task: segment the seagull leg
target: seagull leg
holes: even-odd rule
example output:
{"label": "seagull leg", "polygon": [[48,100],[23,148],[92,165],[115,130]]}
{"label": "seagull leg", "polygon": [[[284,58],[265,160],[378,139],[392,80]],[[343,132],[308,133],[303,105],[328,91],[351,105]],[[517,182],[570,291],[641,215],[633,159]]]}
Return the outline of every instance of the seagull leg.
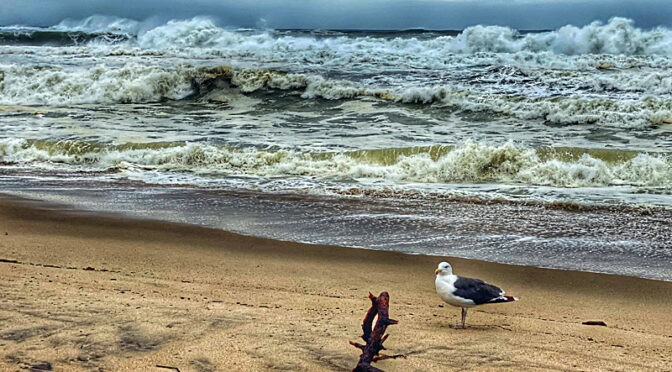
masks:
{"label": "seagull leg", "polygon": [[450,328],[458,329],[462,329],[466,328],[465,323],[466,316],[467,312],[467,308],[462,307],[462,321],[461,326],[459,323],[454,325],[450,325]]}

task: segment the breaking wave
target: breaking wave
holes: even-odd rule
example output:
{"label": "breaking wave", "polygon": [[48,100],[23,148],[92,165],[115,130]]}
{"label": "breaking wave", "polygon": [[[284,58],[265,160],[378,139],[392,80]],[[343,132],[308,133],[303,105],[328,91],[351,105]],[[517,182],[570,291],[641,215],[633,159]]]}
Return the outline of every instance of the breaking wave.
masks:
{"label": "breaking wave", "polygon": [[74,46],[94,43],[114,44],[134,40],[141,28],[141,23],[133,20],[109,16],[95,15],[82,20],[65,19],[58,24],[47,28],[23,26],[17,25],[0,27],[0,45],[58,46]]}
{"label": "breaking wave", "polygon": [[[567,55],[580,55],[599,54],[637,56],[672,56],[672,30],[660,27],[649,31],[637,28],[632,20],[616,17],[605,24],[597,21],[582,27],[568,25],[554,31],[530,33],[523,33],[507,27],[479,25],[467,28],[456,34],[437,33],[436,37],[426,37],[407,32],[387,37],[350,35],[346,33],[332,32],[329,37],[316,37],[309,34],[297,35],[271,31],[241,32],[220,27],[207,17],[197,17],[186,20],[173,20],[161,25],[148,21],[143,22],[115,17],[98,15],[81,20],[66,19],[57,25],[46,28],[23,28],[35,31],[98,33],[128,35],[130,44],[149,49],[209,48],[214,52],[229,56],[250,53],[261,56],[271,55],[280,60],[330,61],[360,63],[364,60],[391,63],[416,60],[441,64],[441,59],[455,54],[502,53],[545,53]],[[2,28],[8,31],[22,29],[21,25]]]}
{"label": "breaking wave", "polygon": [[243,93],[251,93],[262,89],[275,90],[298,90],[307,98],[341,99],[362,96],[386,96],[385,92],[370,91],[345,81],[329,81],[319,76],[293,74],[270,70],[237,69],[229,66],[207,67],[202,68],[180,67],[169,69],[135,63],[131,63],[119,68],[109,68],[103,65],[84,70],[65,70],[57,67],[33,66],[28,67],[12,65],[0,69],[0,104],[17,105],[53,105],[95,103],[141,103],[183,99],[193,96],[208,99],[217,99],[217,91],[225,91],[230,88],[234,88]]}
{"label": "breaking wave", "polygon": [[120,68],[106,68],[104,64],[90,69],[71,71],[57,67],[37,66],[10,66],[0,69],[0,103],[13,105],[54,105],[92,103],[135,103],[160,101],[166,99],[182,99],[192,92],[189,81],[182,73],[181,69],[170,71],[155,67],[137,64],[130,64]]}
{"label": "breaking wave", "polygon": [[672,188],[672,160],[668,156],[608,150],[525,148],[508,143],[500,146],[495,146],[468,141],[457,146],[436,146],[424,148],[373,150],[332,153],[305,153],[234,148],[196,143],[163,143],[111,145],[84,141],[55,141],[4,139],[0,141],[0,162],[7,164],[32,164],[77,166],[92,170],[130,170],[169,172],[186,172],[210,176],[300,177],[339,179],[376,179],[402,183],[519,183],[560,187],[592,187],[621,185]]}
{"label": "breaking wave", "polygon": [[500,115],[509,116],[524,120],[534,119],[557,125],[591,124],[611,127],[628,128],[639,128],[672,123],[672,101],[668,98],[660,98],[649,96],[631,99],[615,99],[592,97],[527,97],[520,95],[507,95],[480,93],[467,90],[454,90],[448,87],[409,88],[397,99],[405,103],[421,103],[425,104],[438,103],[460,110],[475,112],[489,112]]}
{"label": "breaking wave", "polygon": [[[530,97],[519,94],[498,94],[452,86],[407,87],[398,89],[369,87],[351,81],[327,79],[319,75],[286,73],[280,71],[234,68],[229,66],[201,67],[180,66],[171,69],[134,63],[112,69],[102,64],[88,69],[73,70],[43,66],[0,66],[0,104],[13,105],[61,105],[91,103],[144,103],[170,100],[193,99],[225,102],[233,98],[224,93],[234,90],[246,94],[262,90],[290,91],[306,99],[324,99],[337,100],[370,97],[390,102],[433,105],[438,109],[471,112],[485,112],[502,117],[510,117],[522,120],[532,119],[560,125],[589,124],[616,127],[642,127],[672,123],[672,98],[663,95],[659,97],[646,95],[635,98],[617,98],[586,96],[552,96]],[[652,87],[664,81],[669,85],[672,80],[653,77],[648,81]],[[648,84],[641,80],[637,84]]]}
{"label": "breaking wave", "polygon": [[320,55],[334,57],[347,56],[352,58],[364,52],[368,56],[376,56],[379,51],[384,57],[398,55],[414,56],[431,54],[435,58],[451,54],[541,52],[568,55],[603,54],[626,55],[672,55],[672,30],[662,28],[646,31],[635,27],[632,20],[615,17],[605,24],[597,21],[583,27],[567,25],[555,31],[523,34],[511,28],[496,26],[475,26],[467,28],[455,36],[442,36],[425,40],[412,37],[397,38],[351,37],[345,36],[323,39],[287,36],[274,37],[273,33],[262,33],[254,35],[246,35],[219,28],[212,21],[202,18],[170,22],[139,35],[138,44],[144,48],[168,49],[189,47],[216,48],[241,52],[274,53],[281,55],[285,53],[309,52],[313,56]]}

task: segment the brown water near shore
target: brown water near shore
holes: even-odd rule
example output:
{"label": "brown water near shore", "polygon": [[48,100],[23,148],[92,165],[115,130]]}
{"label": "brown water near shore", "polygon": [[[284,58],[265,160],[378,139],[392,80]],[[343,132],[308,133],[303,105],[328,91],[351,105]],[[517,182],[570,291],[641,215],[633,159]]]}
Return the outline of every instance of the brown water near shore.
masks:
{"label": "brown water near shore", "polygon": [[[347,343],[361,335],[360,324],[368,305],[367,292],[389,291],[391,298],[391,317],[400,321],[389,329],[388,352],[408,354],[407,359],[382,361],[377,366],[387,371],[482,370],[672,370],[672,283],[638,278],[507,265],[447,257],[458,274],[482,278],[506,288],[507,294],[522,297],[520,302],[481,307],[470,311],[466,331],[448,328],[459,318],[459,309],[444,305],[434,291],[434,267],[445,258],[286,242],[244,236],[213,229],[72,211],[4,196],[0,200],[0,329],[0,371],[45,366],[60,370],[160,370],[156,364],[177,367],[182,371],[281,370],[350,370],[357,362],[358,351]],[[607,327],[581,325],[588,320],[603,320]]]}

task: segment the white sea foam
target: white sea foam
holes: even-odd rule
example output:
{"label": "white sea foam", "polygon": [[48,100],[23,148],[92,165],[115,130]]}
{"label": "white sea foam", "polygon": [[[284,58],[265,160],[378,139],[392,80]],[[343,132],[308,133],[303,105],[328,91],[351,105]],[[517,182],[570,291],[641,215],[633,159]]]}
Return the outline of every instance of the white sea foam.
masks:
{"label": "white sea foam", "polygon": [[[371,37],[341,37],[320,39],[288,36],[273,38],[271,34],[244,35],[218,28],[212,21],[202,18],[180,21],[175,20],[151,30],[139,36],[138,42],[142,47],[151,48],[212,47],[232,48],[243,51],[315,51],[352,56],[358,52],[388,51],[384,54],[418,55],[431,54],[436,57],[456,53],[472,53],[490,52],[494,53],[545,52],[568,55],[597,54],[632,55],[672,55],[672,30],[662,28],[646,31],[635,27],[632,20],[615,17],[606,24],[597,21],[583,27],[565,26],[556,31],[520,35],[515,29],[497,26],[474,26],[466,29],[455,37],[446,36],[429,39],[405,38],[388,39]],[[375,57],[373,53],[366,54]]]}
{"label": "white sea foam", "polygon": [[276,37],[272,32],[248,33],[244,34],[220,27],[208,17],[196,17],[184,20],[172,20],[158,26],[155,20],[140,21],[104,15],[95,15],[81,20],[66,19],[48,29],[61,31],[106,32],[116,32],[138,35],[138,43],[141,47],[176,49],[188,47],[214,47],[231,48],[243,51],[292,51],[311,50],[321,52],[333,51],[334,55],[345,53],[351,55],[361,51],[386,50],[393,54],[417,55],[431,53],[437,56],[458,53],[491,53],[545,52],[568,55],[602,54],[623,55],[672,55],[672,30],[661,27],[650,30],[638,29],[632,20],[619,17],[612,18],[607,24],[597,21],[581,27],[567,25],[554,31],[523,34],[509,27],[476,25],[467,28],[457,35],[422,39],[413,37],[385,38],[369,37],[341,37],[321,38],[284,36]]}
{"label": "white sea foam", "polygon": [[309,66],[346,66],[353,69],[410,68],[439,69],[467,65],[518,65],[568,69],[592,69],[602,66],[621,68],[648,66],[662,68],[671,64],[667,58],[672,54],[672,31],[665,28],[643,30],[636,27],[631,20],[616,17],[605,24],[594,22],[584,27],[566,26],[555,31],[525,34],[509,28],[496,26],[476,26],[468,28],[456,36],[386,38],[371,36],[341,36],[317,37],[295,33],[279,33],[271,31],[241,32],[220,27],[207,17],[197,17],[186,20],[173,20],[161,25],[103,16],[95,16],[79,21],[66,20],[51,28],[59,31],[76,30],[90,32],[109,32],[137,34],[137,38],[92,52],[99,53],[113,52],[132,55],[143,53],[142,49],[186,58],[217,57]]}
{"label": "white sea foam", "polygon": [[[92,103],[131,103],[154,102],[167,99],[178,100],[190,95],[204,83],[218,79],[228,82],[244,93],[251,93],[261,89],[292,90],[305,91],[306,98],[322,97],[332,99],[349,98],[367,94],[365,89],[349,87],[347,82],[330,82],[318,76],[311,76],[300,74],[291,74],[268,70],[235,69],[228,66],[209,68],[180,67],[168,69],[136,63],[131,63],[115,68],[100,65],[87,69],[64,69],[59,67],[23,66],[0,66],[0,104],[20,105],[43,104],[50,105]],[[228,89],[218,85],[207,89]]]}
{"label": "white sea foam", "polygon": [[530,98],[518,95],[501,95],[475,92],[463,90],[453,90],[449,87],[409,88],[396,99],[408,103],[423,103],[427,104],[438,102],[467,111],[479,112],[486,111],[515,117],[521,119],[536,119],[555,124],[590,124],[614,127],[633,128],[672,123],[672,100],[665,98],[644,97],[635,99],[618,99],[587,97],[544,97]]}
{"label": "white sea foam", "polygon": [[[210,68],[179,67],[170,69],[133,63],[120,67],[112,68],[102,65],[87,69],[64,69],[56,67],[16,66],[0,66],[0,103],[14,105],[44,104],[49,105],[92,103],[141,103],[183,99],[201,89],[231,89],[222,85],[206,86],[208,81],[223,80],[242,93],[251,93],[260,90],[294,90],[305,99],[355,99],[359,97],[376,97],[384,100],[405,103],[434,104],[438,107],[445,106],[451,110],[492,113],[501,117],[511,117],[523,120],[537,120],[564,125],[585,124],[629,128],[672,123],[672,97],[641,96],[633,98],[618,98],[571,95],[566,97],[548,96],[526,96],[522,94],[498,94],[451,86],[432,86],[404,88],[400,90],[369,87],[349,81],[326,79],[318,75],[293,74],[267,70],[241,69],[226,66]],[[672,78],[665,73],[647,75],[648,79],[596,80],[596,84],[606,88],[618,84],[624,90],[651,86],[664,91],[672,82]]]}
{"label": "white sea foam", "polygon": [[644,31],[635,27],[633,21],[623,18],[615,17],[606,24],[597,21],[583,27],[565,26],[556,31],[520,36],[516,31],[506,27],[488,26],[476,26],[468,28],[453,40],[456,50],[469,53],[482,52],[496,52],[513,53],[521,51],[529,51],[533,52],[550,51],[557,54],[574,55],[586,54],[645,55],[661,54],[668,55],[672,52],[672,32],[664,28],[660,28],[649,31]]}
{"label": "white sea foam", "polygon": [[[165,24],[149,30],[138,37],[138,45],[143,48],[164,49],[176,49],[188,47],[194,48],[213,47],[229,48],[230,47],[242,47],[247,42],[252,41],[259,36],[248,38],[240,34],[217,27],[212,21],[206,18],[197,17],[190,20],[174,20],[170,21]],[[262,36],[269,37],[267,34]]]}
{"label": "white sea foam", "polygon": [[186,74],[180,69],[169,71],[160,68],[132,63],[120,68],[107,68],[104,64],[89,69],[67,70],[57,67],[13,66],[0,66],[4,78],[0,83],[0,103],[25,105],[34,104],[48,104],[53,105],[79,103],[125,103],[158,101],[162,99],[180,99],[191,93],[192,89]]}
{"label": "white sea foam", "polygon": [[364,96],[386,97],[391,98],[386,90],[368,89],[351,82],[338,80],[327,80],[318,75],[294,74],[268,70],[241,69],[224,66],[209,68],[178,67],[169,69],[135,63],[130,63],[120,67],[109,67],[101,65],[86,69],[65,69],[58,67],[0,65],[0,104],[20,105],[43,104],[50,105],[92,103],[131,103],[154,102],[167,99],[178,100],[195,93],[195,89],[228,89],[224,86],[204,87],[203,85],[218,79],[224,80],[243,93],[251,93],[262,89],[279,90],[297,90],[306,98],[349,99]]}
{"label": "white sea foam", "polygon": [[632,21],[624,18],[614,18],[604,25],[598,21],[582,27],[567,25],[555,31],[523,34],[511,28],[496,26],[472,26],[455,36],[386,38],[371,36],[336,36],[324,37],[268,31],[247,32],[243,33],[221,27],[205,16],[184,20],[172,20],[159,26],[150,21],[143,22],[106,16],[93,16],[83,20],[65,20],[49,29],[62,31],[111,32],[137,35],[137,39],[132,39],[114,48],[124,48],[124,53],[138,53],[137,47],[185,57],[219,56],[226,58],[245,58],[258,61],[270,61],[301,65],[330,66],[346,66],[357,69],[367,67],[403,67],[436,69],[475,64],[544,66],[551,68],[585,69],[606,66],[621,68],[644,66],[664,67],[670,63],[665,57],[672,56],[672,31],[664,27],[646,31],[636,27]]}
{"label": "white sea foam", "polygon": [[427,152],[400,157],[392,164],[386,165],[358,159],[347,153],[311,154],[282,151],[278,152],[231,148],[195,143],[165,147],[139,146],[106,146],[83,143],[48,143],[4,138],[0,143],[0,162],[21,163],[62,164],[87,167],[91,169],[127,169],[135,171],[185,172],[224,176],[292,177],[301,176],[320,178],[367,179],[379,179],[394,182],[451,183],[522,183],[560,187],[594,187],[616,185],[629,185],[653,187],[672,187],[672,163],[669,158],[640,153],[626,161],[608,162],[585,153],[576,160],[545,159],[535,149],[518,147],[510,143],[495,146],[467,141],[435,160]]}
{"label": "white sea foam", "polygon": [[[201,17],[185,20],[174,20],[159,26],[111,17],[96,16],[80,21],[64,21],[53,27],[64,30],[110,31],[119,30],[139,33],[137,39],[114,45],[91,45],[87,47],[41,48],[25,49],[7,46],[7,54],[45,54],[47,60],[54,54],[91,55],[91,64],[82,63],[83,69],[39,69],[21,64],[0,66],[4,77],[0,87],[0,103],[11,104],[149,102],[166,99],[179,99],[189,93],[188,83],[195,73],[161,63],[161,58],[152,59],[159,67],[147,67],[146,56],[176,57],[177,64],[205,56],[250,61],[259,66],[271,65],[289,71],[318,71],[325,74],[336,72],[347,79],[352,72],[378,72],[377,80],[365,81],[355,78],[351,81],[326,79],[314,74],[275,74],[267,85],[261,73],[236,71],[233,83],[246,93],[264,88],[301,90],[304,98],[348,99],[363,96],[385,97],[403,102],[425,103],[444,102],[471,111],[493,111],[524,119],[534,118],[556,123],[588,123],[624,127],[638,127],[670,121],[669,98],[672,93],[672,31],[662,28],[647,31],[637,28],[628,19],[616,18],[605,24],[595,23],[582,27],[566,26],[556,31],[522,35],[509,28],[493,26],[473,26],[454,37],[412,38],[349,37],[343,36],[318,38],[289,33],[259,32],[240,33],[219,27],[211,20]],[[385,71],[395,71],[401,68],[414,76],[388,75]],[[111,59],[109,67],[100,64],[100,56]],[[655,106],[647,95],[656,95]],[[547,99],[547,97],[571,96],[571,98]],[[440,72],[430,74],[424,76],[422,71]]]}

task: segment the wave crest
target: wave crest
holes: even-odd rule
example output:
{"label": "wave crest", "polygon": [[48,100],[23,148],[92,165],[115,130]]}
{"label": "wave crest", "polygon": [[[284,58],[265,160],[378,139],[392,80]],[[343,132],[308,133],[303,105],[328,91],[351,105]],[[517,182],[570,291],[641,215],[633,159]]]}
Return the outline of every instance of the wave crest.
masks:
{"label": "wave crest", "polygon": [[67,32],[75,31],[93,33],[119,33],[136,35],[139,31],[141,29],[142,23],[131,19],[116,17],[117,16],[97,15],[93,15],[84,19],[78,20],[68,18],[49,28],[49,29],[58,31]]}
{"label": "wave crest", "polygon": [[172,20],[161,26],[151,29],[138,37],[138,45],[143,48],[164,49],[172,49],[188,47],[218,47],[223,48],[239,44],[244,41],[244,37],[235,33],[224,30],[216,26],[211,20],[204,18],[197,17],[190,20],[182,21]]}
{"label": "wave crest", "polygon": [[669,29],[660,28],[650,31],[644,31],[635,27],[632,20],[615,16],[607,24],[597,21],[583,27],[568,25],[561,28],[556,31],[533,34],[521,35],[515,30],[506,27],[492,26],[476,26],[467,28],[460,34],[451,40],[456,50],[465,53],[491,52],[498,53],[514,53],[523,51],[536,52],[551,52],[556,54],[573,55],[597,54],[632,55],[672,55],[672,33]]}

